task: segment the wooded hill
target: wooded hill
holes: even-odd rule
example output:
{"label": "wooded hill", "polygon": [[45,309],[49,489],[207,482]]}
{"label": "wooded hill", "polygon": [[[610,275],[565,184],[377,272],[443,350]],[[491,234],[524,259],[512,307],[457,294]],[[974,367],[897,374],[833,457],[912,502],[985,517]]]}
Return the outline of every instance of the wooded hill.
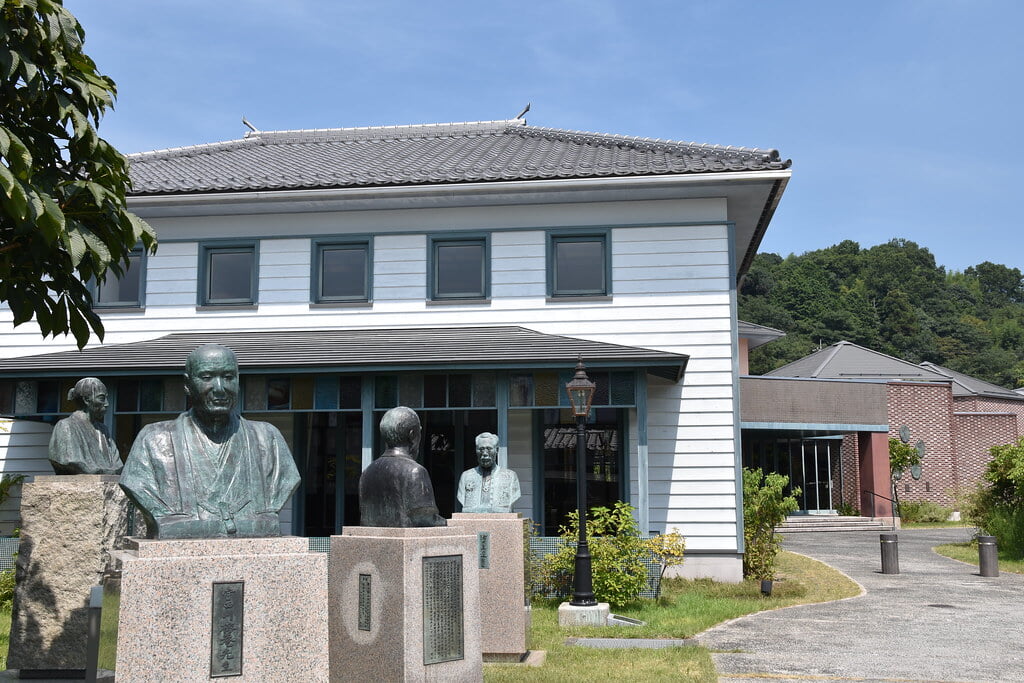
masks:
{"label": "wooded hill", "polygon": [[958,273],[937,265],[928,249],[908,240],[896,239],[863,250],[857,242],[846,240],[828,248],[783,258],[773,253],[759,253],[739,287],[739,319],[785,331],[788,336],[751,351],[750,372],[760,375],[837,341],[846,340],[915,363],[930,361],[1011,389],[1024,385],[1024,277],[1019,269],[985,261]]}

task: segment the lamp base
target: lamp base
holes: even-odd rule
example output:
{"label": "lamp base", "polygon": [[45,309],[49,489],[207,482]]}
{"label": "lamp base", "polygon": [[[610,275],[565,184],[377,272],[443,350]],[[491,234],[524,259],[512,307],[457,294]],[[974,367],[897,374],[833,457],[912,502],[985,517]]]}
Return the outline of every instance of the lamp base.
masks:
{"label": "lamp base", "polygon": [[575,606],[567,602],[559,604],[558,613],[558,622],[560,627],[581,626],[607,626],[607,622],[610,612],[610,603],[600,603],[590,606]]}

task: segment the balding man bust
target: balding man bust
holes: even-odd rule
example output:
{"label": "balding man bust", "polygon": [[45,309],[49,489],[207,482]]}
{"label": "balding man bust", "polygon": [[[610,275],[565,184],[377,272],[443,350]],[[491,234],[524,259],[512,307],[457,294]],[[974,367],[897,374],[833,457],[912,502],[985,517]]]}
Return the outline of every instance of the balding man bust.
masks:
{"label": "balding man bust", "polygon": [[381,437],[386,450],[379,458],[372,462],[362,474],[359,483],[360,505],[360,525],[366,527],[423,527],[446,526],[448,522],[439,515],[428,471],[412,458],[418,450],[421,434],[421,427],[418,416],[409,408],[400,406],[387,411],[380,423]]}
{"label": "balding man bust", "polygon": [[146,425],[135,440],[122,473],[121,486],[141,510],[149,527],[149,537],[160,539],[179,538],[256,537],[280,535],[279,512],[301,481],[292,456],[279,430],[269,423],[244,420],[236,410],[239,391],[238,366],[235,354],[229,348],[211,343],[194,350],[186,360],[185,389],[193,407],[173,420]]}

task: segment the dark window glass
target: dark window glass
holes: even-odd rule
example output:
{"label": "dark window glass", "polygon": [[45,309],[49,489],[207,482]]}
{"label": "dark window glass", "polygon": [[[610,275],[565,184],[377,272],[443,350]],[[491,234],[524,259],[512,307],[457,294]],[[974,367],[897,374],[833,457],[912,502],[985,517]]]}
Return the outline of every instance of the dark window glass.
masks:
{"label": "dark window glass", "polygon": [[11,381],[0,381],[0,415],[12,415],[14,411],[15,382]]}
{"label": "dark window glass", "polygon": [[129,257],[129,267],[121,277],[117,277],[109,270],[106,280],[97,286],[96,295],[96,306],[137,306],[141,304],[140,295],[141,290],[142,254],[134,251]]}
{"label": "dark window glass", "polygon": [[451,407],[467,407],[471,406],[471,375],[450,375],[448,379],[448,395],[449,393],[448,404]]}
{"label": "dark window glass", "polygon": [[117,397],[116,403],[118,412],[134,412],[138,410],[139,388],[139,382],[136,380],[122,380],[118,382]]}
{"label": "dark window glass", "polygon": [[38,381],[37,406],[37,412],[41,414],[56,413],[59,407],[59,386],[58,382],[52,381]]}
{"label": "dark window glass", "polygon": [[210,250],[208,255],[207,294],[207,303],[250,303],[254,301],[253,292],[253,279],[255,255],[253,248],[243,249],[224,249]]}
{"label": "dark window glass", "polygon": [[344,376],[340,378],[340,394],[339,407],[342,409],[357,409],[361,408],[361,378],[357,376]]}
{"label": "dark window glass", "polygon": [[143,411],[158,411],[162,410],[163,384],[163,380],[143,380],[140,384],[139,410]]}
{"label": "dark window glass", "polygon": [[320,253],[320,299],[325,301],[364,300],[368,299],[367,286],[367,249],[362,246],[323,246]]}
{"label": "dark window glass", "polygon": [[398,384],[396,376],[377,376],[375,384],[375,399],[374,403],[376,408],[387,409],[397,406],[397,392]]}
{"label": "dark window glass", "polygon": [[287,410],[290,408],[291,400],[290,382],[289,378],[271,378],[267,380],[267,410]]}
{"label": "dark window glass", "polygon": [[423,400],[424,407],[433,408],[446,407],[448,379],[447,375],[424,375]]}
{"label": "dark window glass", "polygon": [[634,373],[628,372],[617,372],[611,374],[611,403],[614,405],[633,405],[635,402],[635,377]]}
{"label": "dark window glass", "polygon": [[592,238],[556,238],[553,244],[554,257],[553,288],[552,294],[556,296],[577,295],[603,295],[607,293],[605,278],[605,243],[602,237]]}
{"label": "dark window glass", "polygon": [[485,249],[483,243],[446,243],[442,242],[435,245],[434,263],[435,277],[434,297],[439,298],[485,298]]}

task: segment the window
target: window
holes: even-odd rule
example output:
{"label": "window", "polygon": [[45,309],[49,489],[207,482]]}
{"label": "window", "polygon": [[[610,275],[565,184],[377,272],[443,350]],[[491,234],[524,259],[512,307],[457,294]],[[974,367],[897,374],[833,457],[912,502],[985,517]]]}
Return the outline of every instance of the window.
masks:
{"label": "window", "polygon": [[244,305],[256,303],[257,281],[257,270],[256,247],[254,243],[233,245],[203,246],[201,250],[200,277],[200,305]]}
{"label": "window", "polygon": [[607,234],[590,235],[551,235],[549,242],[549,293],[551,297],[606,296],[610,295],[610,262],[608,258]]}
{"label": "window", "polygon": [[111,271],[107,272],[106,280],[102,283],[96,284],[93,289],[95,308],[139,308],[143,306],[144,280],[143,274],[144,268],[144,252],[140,249],[135,249],[128,256],[129,266],[119,278]]}
{"label": "window", "polygon": [[341,243],[314,242],[314,273],[311,281],[313,285],[312,300],[316,303],[345,302],[369,302],[371,289],[370,245],[368,241]]}
{"label": "window", "polygon": [[489,295],[489,255],[488,240],[484,237],[457,239],[442,239],[432,238],[430,244],[430,297],[434,300],[488,299]]}

